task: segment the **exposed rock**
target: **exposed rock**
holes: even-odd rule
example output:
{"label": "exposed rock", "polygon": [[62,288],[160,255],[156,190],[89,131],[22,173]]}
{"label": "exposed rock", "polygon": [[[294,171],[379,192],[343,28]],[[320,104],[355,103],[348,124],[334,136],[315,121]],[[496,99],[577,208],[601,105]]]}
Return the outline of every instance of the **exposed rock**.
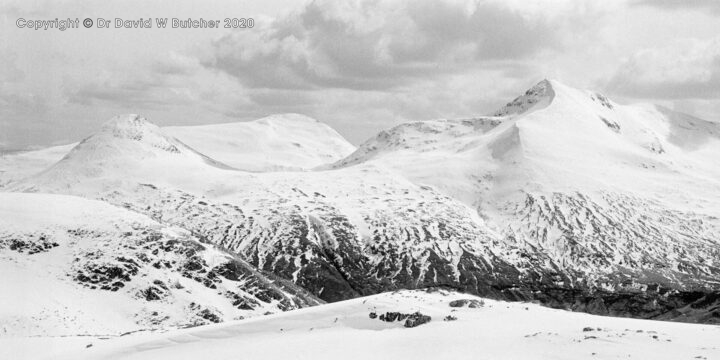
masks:
{"label": "exposed rock", "polygon": [[208,309],[203,309],[196,315],[206,320],[207,320],[212,323],[218,323],[221,321],[220,317]]}
{"label": "exposed rock", "polygon": [[473,299],[457,299],[459,300],[454,300],[449,303],[450,308],[451,307],[461,307],[478,308],[482,307],[486,304],[481,300]]}
{"label": "exposed rock", "polygon": [[415,313],[410,315],[407,319],[404,324],[404,327],[409,328],[416,327],[429,322],[431,321],[431,317],[430,316],[424,315],[418,312]]}

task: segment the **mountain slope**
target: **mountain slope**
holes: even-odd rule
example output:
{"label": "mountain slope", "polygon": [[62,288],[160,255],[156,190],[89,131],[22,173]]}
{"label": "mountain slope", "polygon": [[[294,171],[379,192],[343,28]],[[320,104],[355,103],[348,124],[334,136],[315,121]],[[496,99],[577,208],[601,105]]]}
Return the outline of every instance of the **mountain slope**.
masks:
{"label": "mountain slope", "polygon": [[145,329],[162,329],[191,326],[235,319],[319,304],[315,298],[288,282],[271,280],[242,261],[202,243],[186,230],[163,225],[145,216],[101,202],[63,195],[0,193],[0,289],[0,336],[79,335],[118,334]]}
{"label": "mountain slope", "polygon": [[17,181],[40,172],[58,161],[73,148],[76,144],[55,146],[43,149],[27,151],[0,153],[0,189],[12,182]]}
{"label": "mountain slope", "polygon": [[332,128],[311,118],[296,114],[275,115],[249,122],[239,122],[224,124],[193,126],[176,126],[162,128],[165,133],[180,139],[185,143],[211,157],[238,169],[257,172],[264,171],[293,170],[308,169],[340,160],[356,149]]}

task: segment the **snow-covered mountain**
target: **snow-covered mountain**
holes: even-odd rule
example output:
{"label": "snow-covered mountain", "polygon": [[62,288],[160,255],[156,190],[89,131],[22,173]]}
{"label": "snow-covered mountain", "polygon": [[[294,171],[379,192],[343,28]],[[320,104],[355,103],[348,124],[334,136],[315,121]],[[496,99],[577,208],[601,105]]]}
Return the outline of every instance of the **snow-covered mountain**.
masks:
{"label": "snow-covered mountain", "polygon": [[649,282],[678,289],[703,288],[717,290],[720,281],[720,162],[712,160],[720,154],[720,125],[653,106],[620,106],[598,93],[576,90],[555,81],[545,80],[489,117],[461,120],[433,121],[404,124],[383,133],[365,143],[353,154],[333,167],[340,168],[371,163],[395,169],[415,183],[431,186],[473,207],[492,229],[498,232],[505,242],[510,242],[527,252],[548,255],[561,273],[570,274],[571,281],[602,289],[644,288]]}
{"label": "snow-covered mountain", "polygon": [[[114,118],[104,124],[100,131],[83,140],[58,162],[42,172],[27,180],[39,186],[58,191],[65,188],[71,193],[76,192],[106,191],[137,183],[132,174],[142,174],[143,178],[167,181],[178,179],[186,179],[192,183],[200,182],[206,172],[220,172],[233,168],[206,156],[187,146],[179,140],[167,135],[157,126],[136,115],[122,115]],[[10,184],[11,189],[16,185]]]}
{"label": "snow-covered mountain", "polygon": [[[272,160],[256,170],[243,166],[269,145],[232,143],[226,146],[202,140],[211,133],[234,136],[235,123],[221,129],[171,133],[133,115],[114,119],[47,170],[8,186],[11,191],[67,194],[100,200],[148,217],[165,226],[183,229],[200,241],[300,287],[329,302],[396,289],[441,286],[500,299],[536,300],[551,306],[604,314],[709,322],[719,319],[720,263],[720,169],[712,157],[720,153],[719,125],[651,106],[620,106],[600,94],[573,89],[554,81],[543,81],[491,116],[459,120],[443,120],[408,123],[380,133],[344,159],[312,171],[281,171],[297,146],[279,147]],[[318,123],[298,120],[294,134],[315,133]],[[335,134],[320,149],[338,148]],[[306,157],[302,167],[323,163]],[[267,121],[282,128],[283,121]]]}
{"label": "snow-covered mountain", "polygon": [[195,149],[215,159],[241,170],[258,171],[305,170],[340,160],[354,151],[356,148],[329,126],[306,116],[295,114],[279,114],[248,122],[238,122],[213,125],[191,126],[175,126],[163,128],[164,133],[174,136]]}
{"label": "snow-covered mountain", "polygon": [[[197,126],[170,126],[161,128],[168,138],[178,139],[212,158],[238,169],[257,172],[261,171],[306,170],[338,161],[353,152],[356,148],[329,126],[311,118],[296,114],[277,114],[253,121]],[[0,153],[0,189],[9,184],[41,172],[60,160],[79,144],[77,143],[36,150]],[[119,117],[113,121],[120,121]]]}
{"label": "snow-covered mountain", "polygon": [[[674,207],[690,202],[684,209],[701,210],[718,216],[720,199],[720,164],[714,160],[720,150],[720,124],[702,120],[653,105],[621,106],[597,93],[573,89],[556,81],[544,80],[491,116],[473,119],[428,121],[403,124],[384,132],[366,142],[353,154],[336,164],[336,168],[375,160],[400,171],[413,181],[437,187],[474,207],[492,201],[496,192],[500,195],[520,189],[563,192],[616,191],[657,198]],[[679,182],[685,185],[680,189],[676,186]]]}

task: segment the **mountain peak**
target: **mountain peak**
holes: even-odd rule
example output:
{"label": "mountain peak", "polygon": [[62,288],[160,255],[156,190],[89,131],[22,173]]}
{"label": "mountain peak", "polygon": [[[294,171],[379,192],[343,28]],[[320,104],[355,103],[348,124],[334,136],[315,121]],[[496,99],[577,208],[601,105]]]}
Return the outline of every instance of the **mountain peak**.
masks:
{"label": "mountain peak", "polygon": [[132,125],[137,126],[143,124],[148,123],[147,119],[137,114],[121,114],[115,116],[109,120],[105,122],[104,127],[117,126],[127,126]]}
{"label": "mountain peak", "polygon": [[39,184],[52,184],[52,186],[65,186],[70,183],[77,183],[92,179],[102,182],[105,177],[120,179],[125,179],[132,175],[142,177],[159,172],[163,175],[174,172],[161,170],[171,168],[180,171],[202,172],[212,168],[230,169],[230,167],[195,150],[173,137],[165,134],[163,130],[143,117],[135,114],[117,115],[104,123],[99,131],[89,136],[79,143],[59,161],[38,175],[35,180]]}
{"label": "mountain peak", "polygon": [[159,127],[147,120],[147,119],[136,114],[122,114],[114,117],[102,125],[100,133],[111,134],[114,138],[119,138],[137,140],[141,140],[148,134],[155,134],[159,133]]}
{"label": "mountain peak", "polygon": [[540,107],[544,107],[550,104],[555,97],[554,80],[544,79],[526,91],[523,95],[519,96],[512,101],[501,108],[492,115],[495,116],[509,116],[521,114],[526,112],[533,108]]}

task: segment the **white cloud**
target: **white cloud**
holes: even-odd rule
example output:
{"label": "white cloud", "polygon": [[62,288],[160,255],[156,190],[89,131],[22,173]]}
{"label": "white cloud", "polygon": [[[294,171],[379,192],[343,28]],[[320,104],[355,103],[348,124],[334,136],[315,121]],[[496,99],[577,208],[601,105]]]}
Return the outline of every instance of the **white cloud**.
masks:
{"label": "white cloud", "polygon": [[720,37],[707,40],[701,40],[691,39],[677,40],[665,47],[645,49],[638,51],[622,63],[608,84],[608,88],[623,95],[640,98],[680,99],[689,98],[712,99],[720,98]]}
{"label": "white cloud", "polygon": [[638,5],[654,7],[666,10],[693,10],[708,11],[715,14],[720,14],[720,2],[716,0],[636,0],[631,3]]}

